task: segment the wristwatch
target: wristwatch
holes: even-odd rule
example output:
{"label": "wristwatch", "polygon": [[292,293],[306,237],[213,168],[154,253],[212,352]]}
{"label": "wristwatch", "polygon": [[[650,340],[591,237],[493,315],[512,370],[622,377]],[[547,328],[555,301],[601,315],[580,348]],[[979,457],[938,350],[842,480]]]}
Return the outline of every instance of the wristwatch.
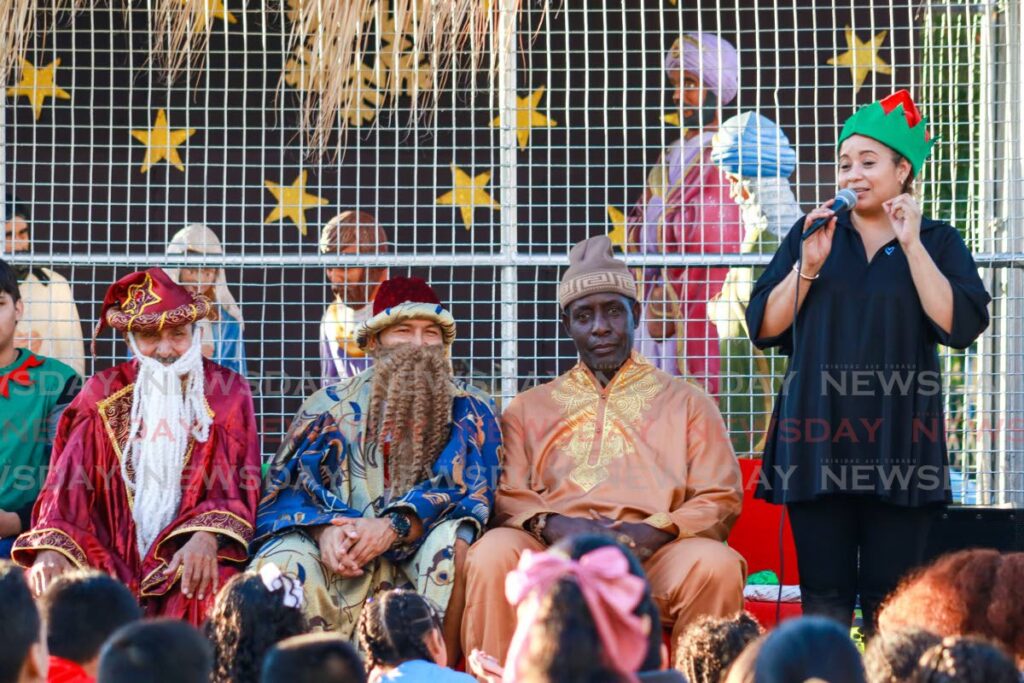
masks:
{"label": "wristwatch", "polygon": [[397,535],[397,539],[396,544],[402,544],[411,532],[411,522],[407,516],[398,512],[393,512],[388,515],[391,528]]}

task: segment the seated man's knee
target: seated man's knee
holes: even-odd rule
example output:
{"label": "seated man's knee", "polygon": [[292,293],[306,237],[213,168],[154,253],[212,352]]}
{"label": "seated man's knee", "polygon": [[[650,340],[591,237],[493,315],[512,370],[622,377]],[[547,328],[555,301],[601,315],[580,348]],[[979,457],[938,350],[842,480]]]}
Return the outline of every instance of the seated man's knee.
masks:
{"label": "seated man's knee", "polygon": [[[471,572],[485,572],[499,570],[506,572],[515,567],[522,552],[526,548],[530,547],[529,542],[533,539],[527,533],[520,530],[507,528],[498,528],[487,531],[469,548],[466,558],[466,569]],[[501,573],[502,581],[505,573]]]}
{"label": "seated man's knee", "polygon": [[724,543],[712,542],[702,549],[699,555],[698,564],[704,572],[723,581],[733,581],[742,586],[745,578],[746,564],[745,559],[737,552]]}

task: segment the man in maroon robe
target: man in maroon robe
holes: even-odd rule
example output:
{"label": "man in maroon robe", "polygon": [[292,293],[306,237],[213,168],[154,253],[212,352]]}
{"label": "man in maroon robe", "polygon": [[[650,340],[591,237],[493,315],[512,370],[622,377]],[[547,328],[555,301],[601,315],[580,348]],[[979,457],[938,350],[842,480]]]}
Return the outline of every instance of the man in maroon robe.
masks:
{"label": "man in maroon robe", "polygon": [[120,579],[136,594],[148,615],[172,616],[201,624],[219,586],[246,564],[259,492],[260,456],[252,396],[243,377],[202,357],[200,333],[194,323],[208,315],[210,302],[173,282],[164,271],[156,268],[127,275],[109,288],[101,310],[98,333],[105,323],[122,332],[135,357],[91,378],[65,412],[58,426],[48,478],[34,508],[32,528],[17,539],[11,558],[31,570],[28,578],[38,594],[58,575],[72,568],[96,567]]}

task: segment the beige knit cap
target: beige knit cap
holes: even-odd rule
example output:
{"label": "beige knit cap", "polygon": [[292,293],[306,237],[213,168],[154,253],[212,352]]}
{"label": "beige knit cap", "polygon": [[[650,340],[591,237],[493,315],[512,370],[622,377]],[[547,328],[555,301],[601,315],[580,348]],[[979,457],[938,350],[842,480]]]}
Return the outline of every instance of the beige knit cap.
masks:
{"label": "beige knit cap", "polygon": [[610,238],[606,235],[600,235],[578,242],[569,253],[570,265],[564,274],[558,292],[560,306],[564,309],[572,302],[582,297],[596,293],[617,293],[637,300],[637,284],[634,276],[624,262],[614,257]]}

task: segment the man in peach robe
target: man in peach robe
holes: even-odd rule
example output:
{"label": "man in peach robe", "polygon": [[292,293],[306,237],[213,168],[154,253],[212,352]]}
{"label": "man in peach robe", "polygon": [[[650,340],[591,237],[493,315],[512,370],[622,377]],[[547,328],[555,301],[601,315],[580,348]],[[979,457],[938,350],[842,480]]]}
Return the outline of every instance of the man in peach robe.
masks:
{"label": "man in peach robe", "polygon": [[710,397],[695,385],[662,371],[631,350],[639,314],[635,279],[624,263],[613,258],[610,239],[600,235],[575,245],[559,291],[562,321],[576,345],[581,361],[567,373],[514,399],[502,416],[504,471],[497,491],[494,526],[471,548],[467,560],[467,603],[462,633],[465,653],[477,648],[503,661],[515,628],[515,612],[505,600],[504,581],[525,549],[539,551],[567,536],[594,532],[609,534],[632,548],[644,565],[665,626],[673,630],[673,641],[692,620],[703,614],[726,616],[742,608],[745,567],[742,557],[723,543],[742,508],[741,474],[722,417]]}

